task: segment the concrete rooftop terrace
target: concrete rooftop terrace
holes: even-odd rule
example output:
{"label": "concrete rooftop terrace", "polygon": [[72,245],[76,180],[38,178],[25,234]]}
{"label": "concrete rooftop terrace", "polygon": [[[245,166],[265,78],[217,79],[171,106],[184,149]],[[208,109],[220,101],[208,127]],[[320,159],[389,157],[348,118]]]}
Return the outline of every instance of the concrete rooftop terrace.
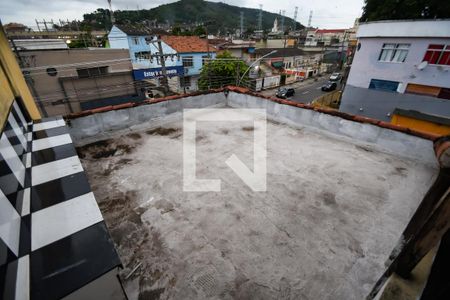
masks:
{"label": "concrete rooftop terrace", "polygon": [[[290,105],[286,101],[278,103],[255,95],[232,91],[226,94],[218,92],[86,115],[71,119],[71,133],[79,147],[78,151],[99,205],[124,265],[123,278],[136,269],[123,283],[130,299],[207,299],[363,299],[385,268],[384,264],[413,213],[437,174],[437,167],[432,141],[419,136],[377,125],[370,120],[348,120],[320,111]],[[197,124],[197,177],[222,179],[222,192],[183,192],[183,144],[182,109],[203,107],[232,108],[267,108],[267,192],[254,192],[223,162],[234,153],[249,167],[253,168],[253,137],[260,128],[249,122],[206,122]]]}

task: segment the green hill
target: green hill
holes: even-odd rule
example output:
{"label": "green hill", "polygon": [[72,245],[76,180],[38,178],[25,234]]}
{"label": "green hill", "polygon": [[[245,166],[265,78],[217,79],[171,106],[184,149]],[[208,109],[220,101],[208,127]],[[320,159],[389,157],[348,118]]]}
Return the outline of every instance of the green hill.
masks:
{"label": "green hill", "polygon": [[[232,32],[240,27],[240,11],[244,12],[244,29],[251,30],[257,29],[259,10],[234,6],[223,3],[210,2],[201,0],[182,0],[180,1],[163,5],[149,10],[123,11],[115,11],[114,15],[117,23],[141,23],[145,21],[157,20],[160,23],[168,23],[172,25],[181,24],[193,24],[197,23],[210,22],[209,29],[211,33],[215,33],[219,28],[221,33]],[[99,9],[92,13],[84,15],[84,23],[99,29],[109,28],[110,24],[108,16],[110,11]],[[264,30],[270,30],[276,17],[279,17],[279,24],[281,23],[280,16],[269,12],[263,11],[262,25]],[[285,30],[293,26],[293,20],[285,16]],[[304,27],[297,22],[297,29]]]}

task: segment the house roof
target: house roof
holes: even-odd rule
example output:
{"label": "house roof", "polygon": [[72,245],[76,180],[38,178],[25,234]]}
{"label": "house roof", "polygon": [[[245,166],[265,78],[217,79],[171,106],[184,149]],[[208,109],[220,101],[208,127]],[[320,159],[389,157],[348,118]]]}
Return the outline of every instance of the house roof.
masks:
{"label": "house roof", "polygon": [[15,40],[14,42],[16,47],[21,50],[46,50],[65,49],[69,49],[69,48],[65,41],[61,39],[23,39],[21,40]]}
{"label": "house roof", "polygon": [[161,29],[157,28],[150,28],[142,25],[138,26],[130,25],[117,24],[113,25],[115,26],[128,35],[142,36],[149,35],[164,35],[168,34],[167,32]]}
{"label": "house roof", "polygon": [[319,29],[315,32],[319,34],[334,33],[342,33],[346,31],[346,29]]}
{"label": "house roof", "polygon": [[269,57],[267,58],[283,57],[296,56],[312,54],[297,48],[261,48],[255,50],[255,54],[258,56],[262,56],[267,54],[273,51],[278,51],[266,57]]}
{"label": "house roof", "polygon": [[[207,40],[201,39],[196,36],[171,36],[167,35],[161,37],[162,40],[177,52],[180,53],[206,52],[208,52],[208,47]],[[216,52],[215,48],[210,44],[209,52]]]}

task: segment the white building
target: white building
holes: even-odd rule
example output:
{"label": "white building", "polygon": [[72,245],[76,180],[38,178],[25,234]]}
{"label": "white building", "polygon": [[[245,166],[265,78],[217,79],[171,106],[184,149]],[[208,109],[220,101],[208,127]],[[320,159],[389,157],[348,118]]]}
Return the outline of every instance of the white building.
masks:
{"label": "white building", "polygon": [[344,40],[346,33],[346,29],[315,29],[311,30],[308,30],[307,35],[305,42],[305,46],[315,47],[330,46],[334,45],[339,44]]}
{"label": "white building", "polygon": [[450,20],[423,20],[418,21],[383,21],[360,24],[357,34],[358,41],[355,54],[341,102],[340,110],[346,112],[370,117],[386,121],[390,121],[392,113],[395,108],[418,111],[423,113],[450,117]]}

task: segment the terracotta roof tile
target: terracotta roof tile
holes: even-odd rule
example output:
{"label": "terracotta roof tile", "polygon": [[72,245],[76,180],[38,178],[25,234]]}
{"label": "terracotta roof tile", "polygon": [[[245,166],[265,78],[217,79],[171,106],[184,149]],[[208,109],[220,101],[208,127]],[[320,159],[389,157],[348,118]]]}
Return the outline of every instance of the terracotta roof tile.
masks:
{"label": "terracotta roof tile", "polygon": [[[179,53],[185,53],[204,52],[208,52],[207,41],[196,36],[161,36],[162,40],[176,51]],[[215,48],[210,44],[209,51],[212,52],[216,52]]]}
{"label": "terracotta roof tile", "polygon": [[334,33],[339,33],[344,32],[347,30],[345,29],[319,29],[315,32],[319,34]]}

